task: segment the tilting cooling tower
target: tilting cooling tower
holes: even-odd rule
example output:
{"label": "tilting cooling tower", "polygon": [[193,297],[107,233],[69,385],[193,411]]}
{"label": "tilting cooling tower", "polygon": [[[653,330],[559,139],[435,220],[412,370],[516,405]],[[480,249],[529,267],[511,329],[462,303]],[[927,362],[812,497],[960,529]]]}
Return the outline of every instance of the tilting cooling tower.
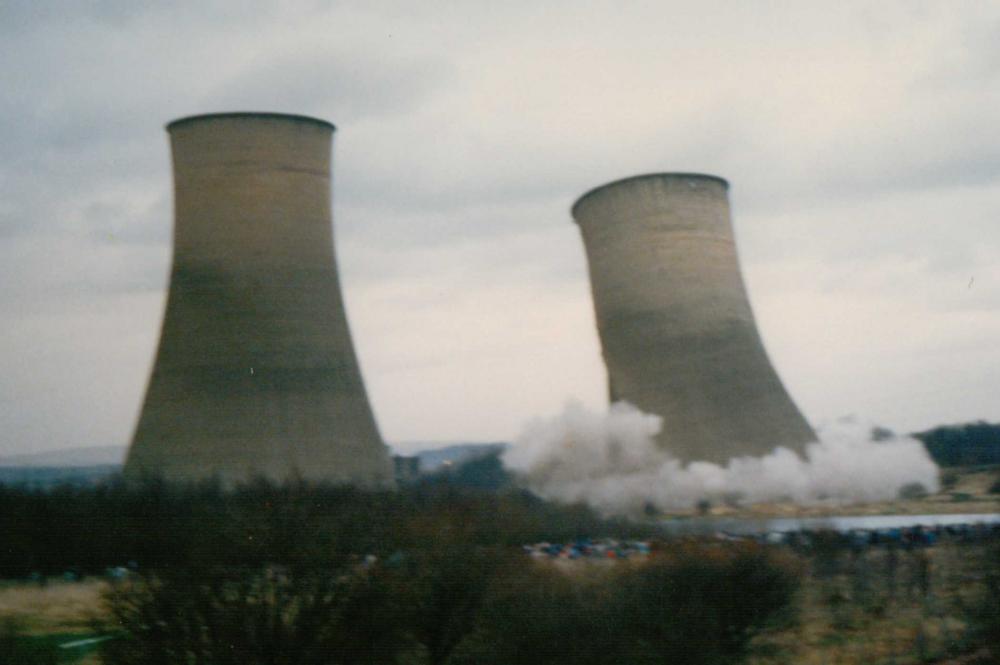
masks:
{"label": "tilting cooling tower", "polygon": [[757,331],[740,272],[730,219],[726,181],[712,176],[682,173],[645,175],[613,182],[588,192],[575,203],[572,213],[581,230],[587,254],[598,329],[609,378],[610,399],[627,401],[646,412],[663,416],[663,428],[658,442],[683,461],[705,460],[721,463],[736,455],[763,455],[779,445],[800,451],[815,435],[786,392],[769,361]]}
{"label": "tilting cooling tower", "polygon": [[333,250],[331,211],[331,147],[334,125],[309,117],[261,113],[228,113],[184,118],[169,124],[175,188],[174,254],[167,305],[155,364],[125,469],[126,477],[158,475],[170,480],[194,480],[216,476],[228,484],[258,475],[278,481],[293,478],[374,485],[391,482],[391,463],[374,421],[349,333]]}

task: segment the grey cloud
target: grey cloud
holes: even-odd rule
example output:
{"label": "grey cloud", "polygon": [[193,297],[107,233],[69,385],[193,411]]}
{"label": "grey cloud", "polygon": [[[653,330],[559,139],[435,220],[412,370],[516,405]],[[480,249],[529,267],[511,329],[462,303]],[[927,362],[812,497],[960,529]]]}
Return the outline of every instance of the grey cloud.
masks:
{"label": "grey cloud", "polygon": [[407,247],[376,244],[360,238],[342,242],[338,248],[338,257],[346,283],[361,285],[431,279],[471,288],[516,284],[529,284],[541,289],[559,288],[566,283],[578,284],[587,278],[582,245],[575,227],[567,220],[563,226],[549,228],[541,227],[530,231],[512,232],[501,241],[489,236],[473,236],[435,244],[412,245]]}
{"label": "grey cloud", "polygon": [[417,55],[382,57],[341,48],[323,48],[277,55],[270,53],[256,58],[247,63],[238,74],[212,91],[207,97],[216,108],[257,109],[263,104],[270,110],[294,112],[308,109],[336,123],[352,123],[372,116],[393,115],[408,112],[448,82],[450,67],[446,62]]}
{"label": "grey cloud", "polygon": [[132,293],[161,293],[166,284],[170,252],[168,248],[149,245],[130,245],[88,241],[84,239],[55,235],[32,235],[7,240],[0,248],[0,280],[10,287],[0,291],[0,307],[22,315],[32,312],[56,313],[74,303]]}
{"label": "grey cloud", "polygon": [[35,2],[14,0],[5,4],[0,11],[0,34],[9,33],[22,33],[41,30],[52,25],[69,21],[87,19],[118,24],[146,12],[141,6],[126,0],[90,1],[56,0],[41,3]]}
{"label": "grey cloud", "polygon": [[857,269],[893,259],[924,262],[928,273],[942,275],[970,270],[992,263],[988,258],[1000,251],[1000,237],[995,233],[996,219],[1000,212],[1000,185],[973,187],[931,188],[919,193],[898,192],[867,200],[850,200],[842,204],[817,204],[776,214],[748,213],[741,209],[741,199],[736,197],[736,229],[743,256],[757,262],[769,262],[793,255],[802,260],[811,260],[831,265],[842,265]]}
{"label": "grey cloud", "polygon": [[[44,2],[34,2],[30,0],[12,0],[0,8],[0,33],[21,34],[46,30],[54,26],[64,26],[68,24],[92,24],[124,29],[149,20],[178,25],[197,23],[212,25],[250,23],[270,19],[279,11],[274,4],[263,0],[244,0],[234,3],[223,0],[214,0],[138,3],[131,0],[48,0]],[[299,2],[298,6],[310,11],[320,9],[322,2]]]}
{"label": "grey cloud", "polygon": [[165,192],[150,205],[143,205],[136,208],[117,203],[96,202],[88,205],[82,210],[82,223],[84,236],[95,243],[149,245],[161,248],[169,248],[171,224],[170,220],[171,206],[170,201]]}

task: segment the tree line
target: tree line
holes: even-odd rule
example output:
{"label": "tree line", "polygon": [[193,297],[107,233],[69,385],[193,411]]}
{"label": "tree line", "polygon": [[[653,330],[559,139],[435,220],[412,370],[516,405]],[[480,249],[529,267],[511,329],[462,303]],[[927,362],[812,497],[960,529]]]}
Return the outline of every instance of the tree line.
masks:
{"label": "tree line", "polygon": [[994,465],[1000,464],[1000,425],[981,421],[958,425],[941,426],[922,432],[911,435],[922,442],[935,462],[942,467]]}
{"label": "tree line", "polygon": [[652,527],[601,519],[584,506],[558,506],[517,490],[498,493],[471,490],[447,484],[428,484],[387,491],[295,482],[275,484],[260,480],[225,491],[218,483],[172,484],[151,480],[136,486],[115,480],[95,487],[63,486],[48,490],[0,486],[0,530],[4,541],[0,551],[0,578],[59,575],[67,571],[83,574],[98,574],[110,567],[129,566],[140,570],[203,565],[285,565],[307,560],[336,566],[353,556],[384,555],[421,546],[430,539],[445,537],[475,545],[511,546],[546,539],[566,540],[597,533],[626,537],[652,533]]}

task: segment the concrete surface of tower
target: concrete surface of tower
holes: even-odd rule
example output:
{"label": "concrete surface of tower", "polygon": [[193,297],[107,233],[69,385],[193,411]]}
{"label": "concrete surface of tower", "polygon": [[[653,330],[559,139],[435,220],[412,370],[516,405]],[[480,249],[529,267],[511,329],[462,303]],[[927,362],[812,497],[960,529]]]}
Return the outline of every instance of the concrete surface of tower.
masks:
{"label": "concrete surface of tower", "polygon": [[259,476],[279,481],[291,478],[370,485],[391,484],[391,462],[373,417],[350,336],[335,262],[331,208],[331,151],[333,124],[309,117],[266,113],[223,113],[183,118],[167,125],[172,150],[175,197],[174,252],[167,305],[153,371],[125,467],[127,479],[150,474],[183,481],[215,477],[228,484]]}
{"label": "concrete surface of tower", "polygon": [[787,393],[770,362],[758,333],[741,275],[730,218],[727,181],[701,174],[665,173],[626,178],[589,191],[573,205],[572,214],[580,228],[586,250],[598,330],[609,379],[610,400],[630,402],[642,410],[663,417],[663,428],[657,442],[683,461],[703,460],[722,463],[735,456],[765,454],[780,445],[799,452],[816,436]]}

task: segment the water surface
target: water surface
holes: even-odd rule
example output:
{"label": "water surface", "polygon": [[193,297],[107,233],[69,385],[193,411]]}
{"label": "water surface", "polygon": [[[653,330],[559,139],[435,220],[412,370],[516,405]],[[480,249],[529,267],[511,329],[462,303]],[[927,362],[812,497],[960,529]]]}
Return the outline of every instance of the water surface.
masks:
{"label": "water surface", "polygon": [[854,530],[865,530],[869,531],[919,526],[930,527],[969,524],[1000,524],[1000,513],[980,514],[933,514],[911,515],[869,515],[790,518],[689,518],[664,520],[661,524],[668,532],[676,534],[705,535],[719,533],[738,535],[750,535],[777,532],[828,530],[847,532]]}

